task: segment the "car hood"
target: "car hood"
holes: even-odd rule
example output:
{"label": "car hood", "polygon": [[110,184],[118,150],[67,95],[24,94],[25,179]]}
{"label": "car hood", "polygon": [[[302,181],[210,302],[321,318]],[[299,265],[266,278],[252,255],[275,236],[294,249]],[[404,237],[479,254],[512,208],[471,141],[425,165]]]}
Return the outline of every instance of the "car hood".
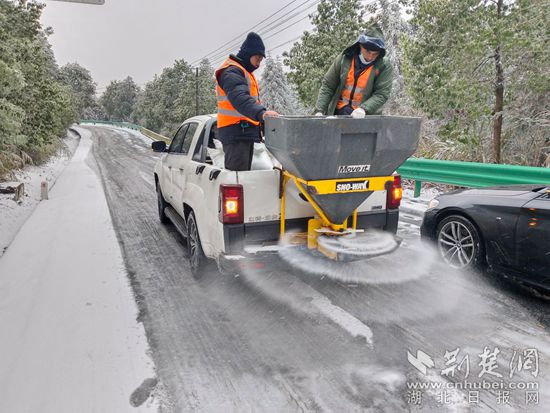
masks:
{"label": "car hood", "polygon": [[514,185],[498,186],[479,188],[467,189],[463,189],[451,192],[450,194],[459,194],[474,196],[483,196],[481,197],[494,196],[503,197],[520,196],[526,194],[535,192],[546,187],[544,185],[536,184],[530,184],[528,185]]}

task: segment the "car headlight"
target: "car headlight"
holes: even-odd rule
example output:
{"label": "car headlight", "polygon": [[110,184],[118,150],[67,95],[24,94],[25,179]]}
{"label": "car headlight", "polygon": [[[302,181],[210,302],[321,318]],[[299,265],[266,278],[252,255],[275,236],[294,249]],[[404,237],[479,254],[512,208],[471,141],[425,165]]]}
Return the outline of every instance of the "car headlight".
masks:
{"label": "car headlight", "polygon": [[432,209],[438,206],[439,204],[439,200],[435,198],[431,200],[428,205],[428,209]]}

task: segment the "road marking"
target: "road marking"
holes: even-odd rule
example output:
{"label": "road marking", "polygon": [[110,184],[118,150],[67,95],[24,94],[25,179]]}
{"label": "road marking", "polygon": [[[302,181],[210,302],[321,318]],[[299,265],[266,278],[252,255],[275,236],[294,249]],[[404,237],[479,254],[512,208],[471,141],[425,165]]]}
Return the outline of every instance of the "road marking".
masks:
{"label": "road marking", "polygon": [[357,318],[340,307],[333,304],[327,297],[294,276],[283,272],[260,273],[249,270],[242,272],[241,277],[250,287],[255,289],[266,295],[271,299],[278,302],[282,302],[298,312],[324,316],[342,328],[354,337],[364,338],[369,347],[373,347],[373,334],[371,329],[367,325]]}

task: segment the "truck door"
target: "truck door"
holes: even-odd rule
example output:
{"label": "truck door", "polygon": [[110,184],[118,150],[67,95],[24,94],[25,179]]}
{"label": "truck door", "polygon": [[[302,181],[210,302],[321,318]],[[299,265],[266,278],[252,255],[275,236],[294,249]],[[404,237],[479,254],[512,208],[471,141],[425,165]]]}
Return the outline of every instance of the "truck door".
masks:
{"label": "truck door", "polygon": [[182,144],[179,148],[179,153],[174,159],[171,171],[172,181],[172,205],[183,217],[183,203],[185,199],[185,189],[187,177],[187,174],[190,173],[189,168],[190,156],[189,152],[190,146],[194,136],[198,129],[199,123],[195,121],[187,122],[188,127],[184,133]]}
{"label": "truck door", "polygon": [[188,128],[189,124],[185,122],[176,133],[169,147],[167,155],[162,164],[163,169],[162,171],[163,175],[162,180],[163,185],[161,187],[165,198],[170,204],[174,200],[173,196],[174,192],[172,178],[172,170],[177,167],[181,155],[181,151],[186,132]]}
{"label": "truck door", "polygon": [[517,233],[518,262],[520,268],[537,278],[536,281],[550,285],[550,190],[546,189],[540,195],[523,206],[518,224]]}

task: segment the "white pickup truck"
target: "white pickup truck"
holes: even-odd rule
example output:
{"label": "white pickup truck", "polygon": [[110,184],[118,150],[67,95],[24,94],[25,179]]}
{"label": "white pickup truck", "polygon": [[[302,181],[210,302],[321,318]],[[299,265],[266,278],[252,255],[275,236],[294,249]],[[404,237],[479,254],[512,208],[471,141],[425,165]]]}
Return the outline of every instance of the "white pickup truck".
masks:
{"label": "white pickup truck", "polygon": [[[217,134],[216,115],[206,115],[191,118],[182,123],[169,145],[162,141],[153,142],[152,146],[154,151],[163,153],[153,170],[158,198],[158,213],[162,223],[172,222],[187,241],[191,270],[194,275],[199,274],[210,259],[215,260],[222,271],[256,257],[279,241],[281,209],[281,171],[270,165],[261,169],[246,171],[236,172],[214,165],[211,156]],[[395,233],[397,228],[400,191],[388,190],[378,190],[373,192],[357,209],[357,228],[378,228]],[[308,220],[315,215],[314,209],[290,181],[286,187],[285,231],[307,232]],[[395,178],[394,185],[400,187],[400,180]]]}

